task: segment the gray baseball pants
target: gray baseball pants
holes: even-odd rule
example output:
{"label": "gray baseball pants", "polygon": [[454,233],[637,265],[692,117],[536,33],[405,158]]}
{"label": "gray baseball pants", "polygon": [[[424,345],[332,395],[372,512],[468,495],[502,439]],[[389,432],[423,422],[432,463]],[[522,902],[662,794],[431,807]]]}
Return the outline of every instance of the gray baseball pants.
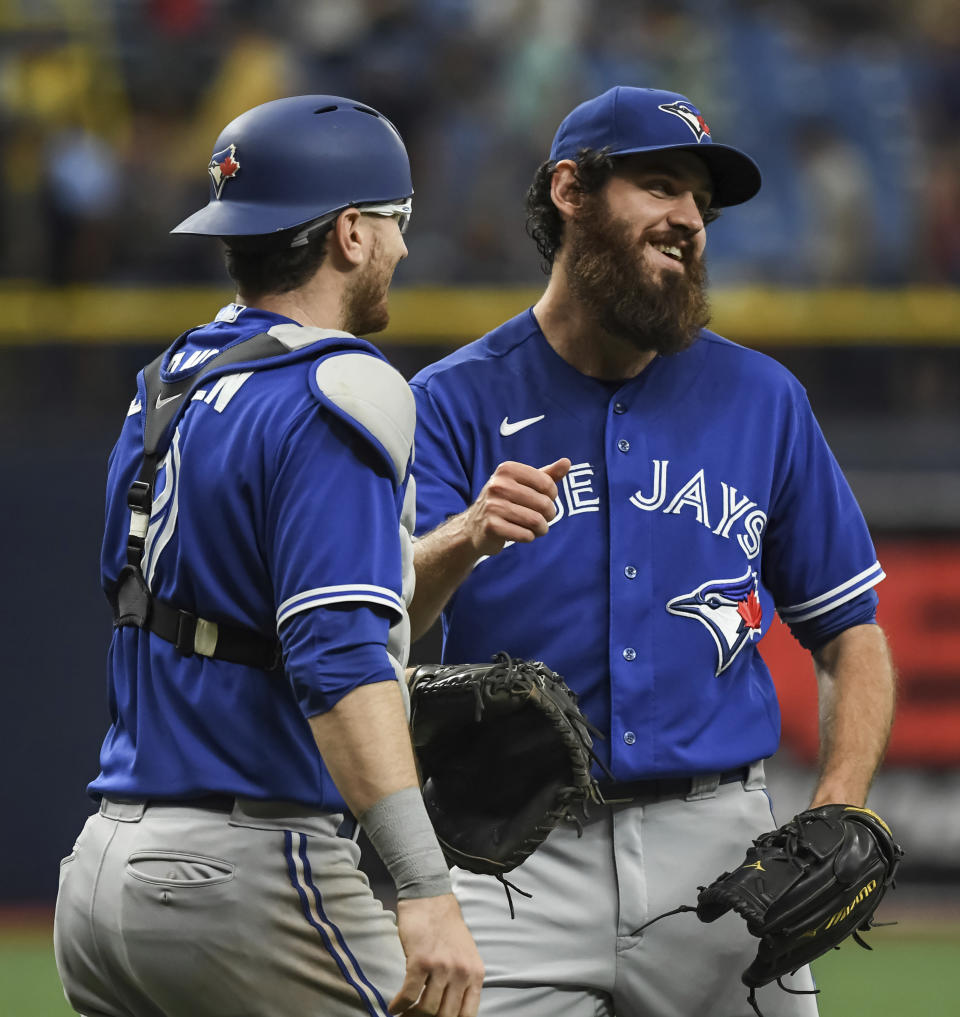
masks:
{"label": "gray baseball pants", "polygon": [[393,915],[374,898],[366,876],[356,868],[360,853],[353,841],[335,835],[341,817],[318,814],[291,803],[265,803],[238,798],[232,810],[103,801],[100,812],[89,818],[71,854],[61,864],[54,937],[57,965],[68,1002],[85,1017],[288,1017],[305,1014],[328,1017],[386,1017],[386,1005],[402,984],[405,963]]}
{"label": "gray baseball pants", "polygon": [[[682,904],[696,904],[697,888],[739,864],[752,839],[775,825],[764,787],[762,765],[757,764],[746,783],[717,784],[708,780],[698,783],[696,795],[592,808],[581,838],[569,823],[551,833],[544,844],[506,877],[533,898],[514,895],[516,918],[511,920],[503,887],[492,877],[454,870],[454,887],[487,968],[480,1017],[753,1017],[740,976],[756,954],[757,946],[739,915],[729,914],[711,924],[702,924],[693,913],[666,917],[637,935],[631,934],[643,923]],[[814,995],[790,995],[774,984],[757,991],[757,1001],[766,1017],[817,1017]],[[808,967],[783,982],[794,990],[814,988]]]}

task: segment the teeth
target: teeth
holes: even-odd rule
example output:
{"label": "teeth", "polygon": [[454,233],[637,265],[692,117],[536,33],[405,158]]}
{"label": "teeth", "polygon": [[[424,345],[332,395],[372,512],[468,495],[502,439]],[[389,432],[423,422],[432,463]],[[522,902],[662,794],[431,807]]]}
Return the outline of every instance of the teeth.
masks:
{"label": "teeth", "polygon": [[682,253],[678,247],[669,245],[654,244],[653,246],[662,253],[677,260],[682,260]]}

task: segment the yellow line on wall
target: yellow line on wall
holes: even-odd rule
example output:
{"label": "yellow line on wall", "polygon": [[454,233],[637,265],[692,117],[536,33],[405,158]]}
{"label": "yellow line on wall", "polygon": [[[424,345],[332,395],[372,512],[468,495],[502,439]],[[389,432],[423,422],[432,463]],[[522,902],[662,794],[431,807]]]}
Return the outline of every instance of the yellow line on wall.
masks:
{"label": "yellow line on wall", "polygon": [[[807,346],[885,344],[960,345],[960,289],[919,287],[897,290],[797,290],[746,288],[717,289],[712,295],[714,329],[732,340],[756,346],[794,345]],[[232,296],[228,287],[48,287],[29,281],[7,281],[0,282],[0,346],[27,346],[57,344],[119,344],[164,343],[190,327],[208,321]],[[477,337],[534,302],[542,291],[529,288],[465,288],[413,287],[392,290],[390,328],[373,339],[381,345],[459,345]]]}

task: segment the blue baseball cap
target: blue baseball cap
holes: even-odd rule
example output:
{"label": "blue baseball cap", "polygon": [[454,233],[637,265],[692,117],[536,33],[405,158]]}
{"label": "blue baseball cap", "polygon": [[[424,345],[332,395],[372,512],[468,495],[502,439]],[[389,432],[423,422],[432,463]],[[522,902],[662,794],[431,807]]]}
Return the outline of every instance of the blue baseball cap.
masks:
{"label": "blue baseball cap", "polygon": [[677,93],[639,87],[617,86],[577,106],[561,123],[554,138],[550,154],[550,160],[576,159],[581,149],[608,150],[608,155],[617,156],[646,152],[677,150],[693,152],[705,162],[713,181],[712,205],[718,207],[735,205],[751,199],[761,187],[761,175],[756,163],[744,153],[732,147],[714,143],[708,126],[698,108],[686,97]]}

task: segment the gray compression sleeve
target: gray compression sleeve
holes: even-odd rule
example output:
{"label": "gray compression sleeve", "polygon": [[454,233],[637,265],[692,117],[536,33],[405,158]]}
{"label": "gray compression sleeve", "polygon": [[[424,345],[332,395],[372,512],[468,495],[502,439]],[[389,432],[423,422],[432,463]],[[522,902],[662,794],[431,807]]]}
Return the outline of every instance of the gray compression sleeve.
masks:
{"label": "gray compression sleeve", "polygon": [[360,815],[358,821],[396,884],[398,899],[420,898],[443,895],[453,891],[447,866],[426,810],[420,790],[410,786],[386,796]]}

